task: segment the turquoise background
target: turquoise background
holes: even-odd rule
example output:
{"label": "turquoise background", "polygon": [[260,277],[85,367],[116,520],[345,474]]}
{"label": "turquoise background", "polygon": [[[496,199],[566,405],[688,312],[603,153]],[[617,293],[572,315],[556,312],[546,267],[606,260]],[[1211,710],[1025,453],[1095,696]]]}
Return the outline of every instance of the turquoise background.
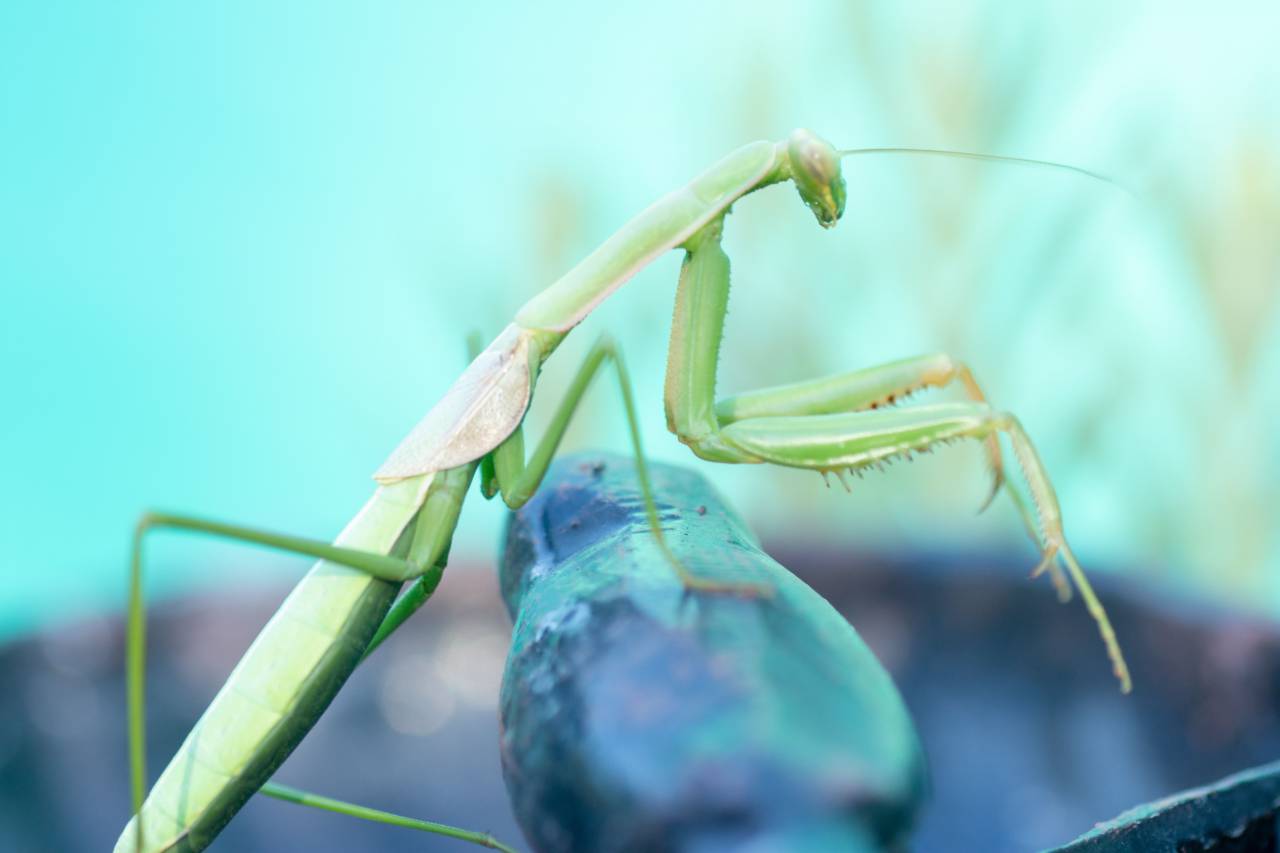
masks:
{"label": "turquoise background", "polygon": [[[639,4],[4,4],[0,9],[0,483],[0,636],[122,603],[131,524],[146,506],[185,511],[329,538],[365,500],[371,471],[458,374],[467,330],[497,331],[523,303],[637,211],[742,142],[808,125],[841,146],[924,145],[1062,160],[1114,175],[1134,196],[1058,172],[939,160],[864,158],[848,161],[849,211],[840,228],[823,234],[787,190],[747,199],[728,222],[736,280],[721,380],[727,392],[944,348],[969,361],[996,401],[1021,416],[1059,487],[1069,534],[1087,567],[1127,571],[1144,583],[1275,611],[1280,604],[1280,240],[1280,67],[1274,62],[1275,4],[1049,3],[672,3]],[[1008,505],[973,519],[983,486],[977,448],[958,448],[836,494],[805,472],[706,468],[766,539],[787,536],[881,548],[1025,548]],[[587,321],[551,366],[534,422],[591,339],[606,328],[621,339],[635,375],[650,454],[670,462],[696,462],[663,430],[660,383],[678,256],[656,262]],[[219,544],[162,537],[152,550],[151,588],[167,595],[191,588],[226,591],[299,573],[294,561]],[[627,449],[613,390],[601,384],[574,425],[569,444]],[[473,500],[459,530],[458,567],[489,567],[503,511]]]}

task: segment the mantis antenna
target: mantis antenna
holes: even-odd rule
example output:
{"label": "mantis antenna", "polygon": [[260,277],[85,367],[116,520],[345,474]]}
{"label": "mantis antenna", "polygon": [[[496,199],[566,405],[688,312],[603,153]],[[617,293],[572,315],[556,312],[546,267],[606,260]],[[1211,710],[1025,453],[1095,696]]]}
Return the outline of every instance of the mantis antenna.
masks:
{"label": "mantis antenna", "polygon": [[1129,192],[1122,184],[1104,175],[1078,166],[1052,161],[1018,157],[941,149],[889,147],[840,150],[836,153],[841,157],[860,155],[901,154],[945,157],[1003,163],[1028,167],[1053,169],[1071,172],[1109,185],[1125,192]]}

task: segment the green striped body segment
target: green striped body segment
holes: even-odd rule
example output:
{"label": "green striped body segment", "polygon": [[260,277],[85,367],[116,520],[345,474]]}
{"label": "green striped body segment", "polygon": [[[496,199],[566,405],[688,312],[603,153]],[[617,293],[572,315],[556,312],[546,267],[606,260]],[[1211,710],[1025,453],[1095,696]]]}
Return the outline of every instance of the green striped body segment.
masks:
{"label": "green striped body segment", "polygon": [[[318,718],[355,667],[400,586],[334,563],[321,560],[309,571],[262,630],[153,787],[142,808],[142,843],[138,844],[138,816],[131,820],[115,846],[116,853],[143,851],[198,851],[207,846],[250,796],[272,775]],[[432,475],[380,488],[334,543],[343,547],[390,554],[425,497]]]}

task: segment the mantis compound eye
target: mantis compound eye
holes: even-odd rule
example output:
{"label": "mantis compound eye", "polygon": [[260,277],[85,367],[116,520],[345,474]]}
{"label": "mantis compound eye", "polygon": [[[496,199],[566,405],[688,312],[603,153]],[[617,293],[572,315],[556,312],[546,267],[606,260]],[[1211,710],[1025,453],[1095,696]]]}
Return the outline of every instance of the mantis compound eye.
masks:
{"label": "mantis compound eye", "polygon": [[820,224],[825,228],[833,227],[844,212],[846,197],[845,183],[841,173],[839,152],[828,143],[809,130],[799,129],[792,133],[787,142],[787,148],[793,179],[803,201],[812,211]]}

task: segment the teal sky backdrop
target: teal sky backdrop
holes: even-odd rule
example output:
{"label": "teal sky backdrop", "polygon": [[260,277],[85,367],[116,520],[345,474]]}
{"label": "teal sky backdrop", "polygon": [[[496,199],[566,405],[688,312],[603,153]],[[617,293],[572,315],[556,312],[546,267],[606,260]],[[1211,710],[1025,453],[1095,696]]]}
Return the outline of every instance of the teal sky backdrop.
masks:
{"label": "teal sky backdrop", "polygon": [[[524,302],[641,208],[741,143],[808,125],[841,146],[929,146],[1054,159],[1101,170],[1133,189],[1137,198],[1061,173],[951,161],[866,158],[848,161],[849,213],[839,229],[823,234],[787,190],[743,202],[728,224],[736,280],[722,375],[726,392],[944,348],[969,361],[997,402],[1022,416],[1059,486],[1069,533],[1087,566],[1130,571],[1146,581],[1280,609],[1280,299],[1280,72],[1273,60],[1274,4],[1222,3],[1196,10],[1159,3],[931,4],[796,2],[785,5],[730,2],[395,4],[18,3],[0,6],[0,400],[0,583],[0,636],[122,602],[130,527],[144,507],[189,511],[327,538],[363,503],[373,469],[460,372],[466,331],[496,332]],[[977,450],[960,448],[835,495],[810,473],[737,468],[709,472],[765,536],[809,536],[878,547],[1018,547],[1019,526],[1007,506],[974,520],[983,485]],[[551,400],[575,356],[605,328],[621,338],[636,378],[650,454],[667,461],[696,462],[662,428],[661,379],[678,256],[671,254],[640,275],[573,336],[547,377]],[[150,582],[161,594],[279,580],[303,566],[239,548],[169,537],[156,540]],[[602,384],[572,430],[570,445],[627,449],[614,391]],[[456,553],[475,566],[492,561],[502,510],[476,499],[466,508]]]}

